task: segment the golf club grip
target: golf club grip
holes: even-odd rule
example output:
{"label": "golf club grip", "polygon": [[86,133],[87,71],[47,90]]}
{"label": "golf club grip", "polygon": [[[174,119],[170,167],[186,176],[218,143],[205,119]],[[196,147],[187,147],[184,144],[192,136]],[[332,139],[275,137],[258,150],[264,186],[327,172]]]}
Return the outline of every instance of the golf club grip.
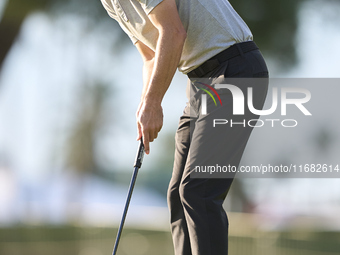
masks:
{"label": "golf club grip", "polygon": [[144,148],[143,139],[141,139],[140,142],[136,157],[135,164],[134,162],[134,167],[138,167],[139,168],[141,167],[144,155]]}

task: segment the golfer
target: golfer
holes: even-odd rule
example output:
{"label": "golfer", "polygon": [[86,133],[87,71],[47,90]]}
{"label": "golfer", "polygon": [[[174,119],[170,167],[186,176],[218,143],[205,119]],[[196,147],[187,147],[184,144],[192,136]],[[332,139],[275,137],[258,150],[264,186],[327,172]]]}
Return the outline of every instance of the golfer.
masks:
{"label": "golfer", "polygon": [[[213,79],[232,77],[248,78],[255,77],[268,77],[268,70],[261,54],[253,40],[252,33],[227,0],[101,0],[109,15],[116,20],[129,37],[140,53],[143,59],[143,89],[140,103],[136,113],[138,134],[138,139],[143,138],[146,154],[150,153],[150,143],[156,139],[163,125],[162,100],[177,69],[189,77],[187,88],[188,103],[180,120],[176,136],[176,145],[174,166],[168,192],[168,202],[171,214],[171,228],[176,255],[228,255],[228,219],[222,205],[234,178],[189,178],[195,167],[211,164],[238,165],[251,132],[251,128],[226,128],[217,132],[209,132],[211,120],[220,114],[230,114],[226,107],[231,100],[231,94],[220,90],[219,94],[222,101],[226,103],[210,112],[211,106],[208,101],[208,113],[202,115],[202,90],[197,87],[196,80],[204,78]],[[264,86],[258,93],[257,106],[262,107],[268,88]]]}

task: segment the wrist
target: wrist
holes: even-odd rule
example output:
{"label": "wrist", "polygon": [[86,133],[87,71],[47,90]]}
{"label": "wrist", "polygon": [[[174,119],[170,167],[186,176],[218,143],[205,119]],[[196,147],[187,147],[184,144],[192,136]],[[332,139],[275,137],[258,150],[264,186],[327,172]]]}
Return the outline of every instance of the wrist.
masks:
{"label": "wrist", "polygon": [[163,97],[155,95],[146,95],[144,98],[144,104],[150,106],[161,106],[162,100]]}

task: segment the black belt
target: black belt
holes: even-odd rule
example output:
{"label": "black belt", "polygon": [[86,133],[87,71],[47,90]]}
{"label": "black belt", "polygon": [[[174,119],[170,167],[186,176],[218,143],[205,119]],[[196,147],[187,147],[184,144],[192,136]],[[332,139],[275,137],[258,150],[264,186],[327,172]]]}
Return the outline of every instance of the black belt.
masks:
{"label": "black belt", "polygon": [[198,78],[203,76],[217,67],[222,63],[227,60],[233,58],[242,54],[250,51],[257,50],[258,48],[254,41],[248,41],[246,42],[236,43],[208,60],[198,67],[187,74],[189,78]]}

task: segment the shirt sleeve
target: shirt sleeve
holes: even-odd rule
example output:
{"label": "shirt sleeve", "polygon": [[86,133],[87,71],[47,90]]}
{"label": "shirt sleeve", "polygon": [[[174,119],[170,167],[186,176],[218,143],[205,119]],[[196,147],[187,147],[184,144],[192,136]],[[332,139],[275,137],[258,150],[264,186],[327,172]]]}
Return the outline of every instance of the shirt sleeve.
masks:
{"label": "shirt sleeve", "polygon": [[160,3],[164,0],[138,0],[141,4],[142,7],[147,15]]}
{"label": "shirt sleeve", "polygon": [[103,6],[107,12],[110,17],[116,20],[117,20],[117,15],[114,10],[110,4],[110,2],[106,0],[101,0],[101,2]]}
{"label": "shirt sleeve", "polygon": [[134,36],[118,22],[118,16],[115,11],[111,5],[111,2],[107,0],[101,0],[102,4],[110,17],[116,20],[125,33],[128,35],[133,44],[136,44],[138,41],[138,39]]}
{"label": "shirt sleeve", "polygon": [[[136,44],[139,40],[134,36],[126,29],[122,26],[121,26],[122,30],[128,35],[133,44]],[[121,25],[120,23],[118,24]]]}

